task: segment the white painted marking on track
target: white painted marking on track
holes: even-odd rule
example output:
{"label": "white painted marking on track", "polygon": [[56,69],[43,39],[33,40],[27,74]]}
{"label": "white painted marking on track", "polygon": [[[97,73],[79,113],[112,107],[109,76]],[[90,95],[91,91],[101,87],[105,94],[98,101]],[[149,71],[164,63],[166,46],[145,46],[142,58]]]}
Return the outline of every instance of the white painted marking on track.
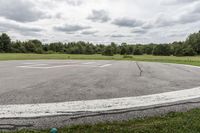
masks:
{"label": "white painted marking on track", "polygon": [[95,62],[85,62],[87,63],[83,63],[81,64],[87,65],[97,63]]}
{"label": "white painted marking on track", "polygon": [[102,68],[107,67],[113,65],[111,64],[107,64],[99,66],[91,65],[97,62],[86,62],[88,63],[77,64],[73,64],[63,65],[49,66],[44,66],[47,65],[52,65],[50,64],[33,64],[27,65],[29,64],[22,66],[18,66],[16,67],[27,68],[42,69],[46,69],[57,68],[68,67],[72,66],[76,67],[80,66],[87,67],[98,67]]}
{"label": "white painted marking on track", "polygon": [[186,65],[182,65],[184,66],[193,68],[197,68],[200,69],[200,67],[198,66]]}
{"label": "white painted marking on track", "polygon": [[191,89],[168,92],[157,94],[141,96],[133,97],[116,98],[112,99],[91,100],[81,101],[76,101],[57,103],[32,104],[14,105],[0,105],[0,118],[17,118],[22,117],[26,118],[33,117],[45,116],[58,115],[63,114],[58,112],[69,112],[64,114],[68,114],[68,115],[82,111],[89,111],[93,112],[104,111],[111,111],[111,110],[132,108],[150,106],[168,103],[171,103],[180,101],[193,99],[198,98],[200,98],[200,87],[196,87],[198,88],[193,88]]}
{"label": "white painted marking on track", "polygon": [[[196,66],[192,65],[182,64],[170,63],[161,63],[164,64],[168,64],[172,65],[183,66],[187,67],[196,68],[200,69],[200,66]],[[156,63],[160,63],[158,62],[153,62]]]}
{"label": "white painted marking on track", "polygon": [[44,66],[49,64],[33,64],[31,65],[18,66],[17,67],[27,68],[31,67]]}
{"label": "white painted marking on track", "polygon": [[59,65],[55,66],[48,67],[44,66],[43,67],[37,66],[20,66],[18,67],[27,68],[40,69],[49,69],[56,68],[69,67],[79,67],[77,66],[86,67],[96,67],[98,66],[88,65]]}
{"label": "white painted marking on track", "polygon": [[102,68],[107,67],[113,65],[111,64],[106,64],[98,67]]}
{"label": "white painted marking on track", "polygon": [[36,63],[32,63],[26,62],[28,63],[21,63],[27,65],[38,64]]}

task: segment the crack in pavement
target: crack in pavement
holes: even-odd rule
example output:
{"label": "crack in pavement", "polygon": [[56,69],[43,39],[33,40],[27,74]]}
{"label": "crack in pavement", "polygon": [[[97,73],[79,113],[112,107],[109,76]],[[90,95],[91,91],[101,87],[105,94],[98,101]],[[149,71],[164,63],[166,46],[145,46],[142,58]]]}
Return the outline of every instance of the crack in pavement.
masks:
{"label": "crack in pavement", "polygon": [[138,62],[135,62],[140,72],[140,76],[142,76],[143,71],[141,67]]}

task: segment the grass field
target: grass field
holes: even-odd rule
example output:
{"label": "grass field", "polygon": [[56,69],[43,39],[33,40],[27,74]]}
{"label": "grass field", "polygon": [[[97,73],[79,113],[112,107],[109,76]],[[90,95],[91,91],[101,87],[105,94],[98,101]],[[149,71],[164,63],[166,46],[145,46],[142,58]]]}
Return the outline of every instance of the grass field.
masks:
{"label": "grass field", "polygon": [[188,64],[193,65],[200,66],[200,56],[188,57],[184,57],[166,56],[153,56],[149,55],[131,56],[125,56],[121,55],[109,56],[103,56],[99,54],[97,55],[78,55],[60,54],[0,54],[0,60],[29,60],[48,59],[72,59],[91,60],[127,60],[142,61],[161,62],[171,63]]}
{"label": "grass field", "polygon": [[[94,125],[86,125],[70,126],[63,128],[59,129],[59,133],[196,133],[200,132],[200,109],[195,109],[188,112],[180,113],[171,113],[164,116],[139,119],[135,120],[119,122],[105,123],[101,123]],[[0,60],[25,60],[48,59],[71,59],[104,60],[129,60],[142,61],[161,62],[187,64],[193,65],[200,66],[200,56],[190,57],[185,57],[163,56],[152,56],[148,55],[136,56],[126,56],[126,57],[119,55],[112,56],[92,55],[77,55],[55,54],[4,54],[0,54]],[[15,131],[12,133],[49,133],[49,129],[45,130],[25,130]]]}

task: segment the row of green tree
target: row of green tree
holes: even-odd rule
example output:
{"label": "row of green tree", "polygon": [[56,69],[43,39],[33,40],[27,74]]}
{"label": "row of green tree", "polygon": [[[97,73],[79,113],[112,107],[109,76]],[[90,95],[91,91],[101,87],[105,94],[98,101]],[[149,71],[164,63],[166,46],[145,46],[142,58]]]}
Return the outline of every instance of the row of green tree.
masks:
{"label": "row of green tree", "polygon": [[76,42],[63,43],[59,42],[47,44],[42,44],[42,42],[38,40],[20,41],[11,41],[10,37],[7,34],[3,33],[0,36],[0,53],[37,53],[41,54],[46,53],[56,53],[77,54],[99,54],[111,56],[115,54],[128,55],[138,55],[147,54],[169,56],[169,55],[180,56],[189,56],[200,55],[200,31],[197,33],[191,34],[185,41],[181,42],[175,42],[168,44],[153,44],[153,43],[146,45],[138,44],[134,45],[123,43],[119,45],[115,43],[111,43],[110,45],[97,44],[95,45],[91,43],[82,41]]}

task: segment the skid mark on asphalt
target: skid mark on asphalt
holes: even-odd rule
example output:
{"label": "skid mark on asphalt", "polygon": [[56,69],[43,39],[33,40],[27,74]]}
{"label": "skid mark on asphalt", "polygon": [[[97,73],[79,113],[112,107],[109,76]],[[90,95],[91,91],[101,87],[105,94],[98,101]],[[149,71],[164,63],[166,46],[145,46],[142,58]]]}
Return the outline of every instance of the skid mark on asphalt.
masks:
{"label": "skid mark on asphalt", "polygon": [[31,127],[34,126],[30,124],[24,125],[10,124],[0,124],[0,130],[15,130],[19,128],[24,128]]}
{"label": "skid mark on asphalt", "polygon": [[198,98],[200,98],[200,87],[189,89],[184,90],[169,92],[161,93],[157,94],[140,96],[134,97],[128,97],[109,99],[92,100],[80,101],[75,101],[56,103],[33,104],[11,105],[0,105],[1,110],[0,111],[0,118],[30,118],[47,116],[66,115],[73,115],[78,113],[76,112],[93,112],[91,113],[106,111],[119,110],[131,108],[136,108],[143,107],[152,106],[171,103]]}

